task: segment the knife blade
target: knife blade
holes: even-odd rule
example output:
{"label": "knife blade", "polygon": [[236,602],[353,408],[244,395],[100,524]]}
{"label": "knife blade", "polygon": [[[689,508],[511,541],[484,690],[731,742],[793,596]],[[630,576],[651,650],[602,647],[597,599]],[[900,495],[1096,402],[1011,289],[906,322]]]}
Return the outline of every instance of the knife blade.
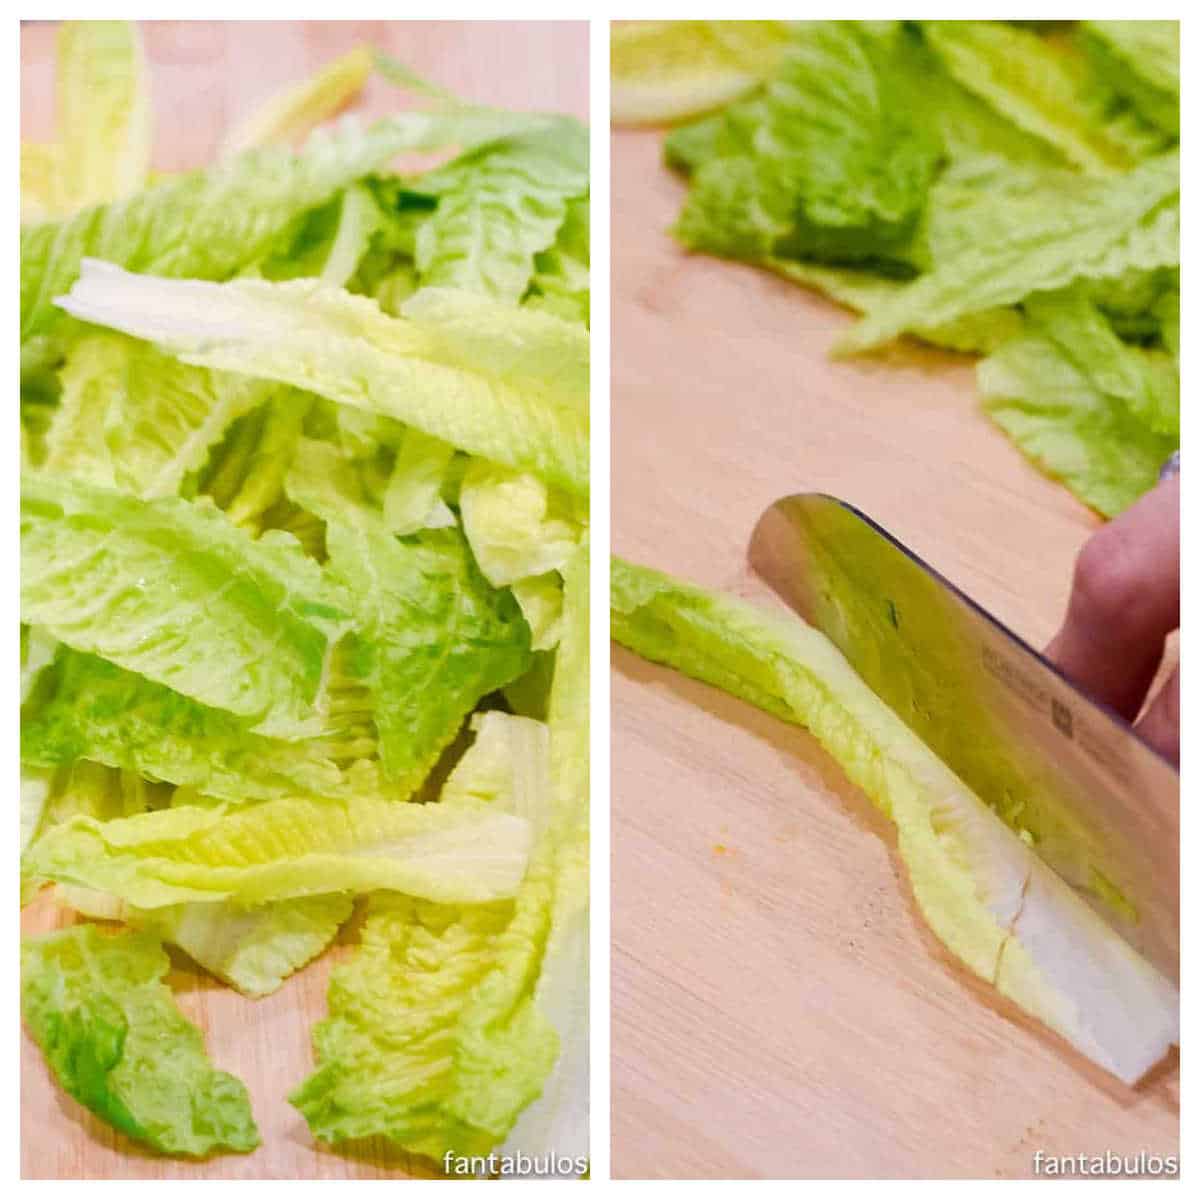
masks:
{"label": "knife blade", "polygon": [[800,494],[778,499],[760,518],[748,547],[751,566],[801,617],[831,638],[871,689],[1065,881],[1119,934],[1177,984],[1179,977],[1179,772],[1115,713],[1086,696],[1048,660],[872,520],[848,504],[824,494]]}

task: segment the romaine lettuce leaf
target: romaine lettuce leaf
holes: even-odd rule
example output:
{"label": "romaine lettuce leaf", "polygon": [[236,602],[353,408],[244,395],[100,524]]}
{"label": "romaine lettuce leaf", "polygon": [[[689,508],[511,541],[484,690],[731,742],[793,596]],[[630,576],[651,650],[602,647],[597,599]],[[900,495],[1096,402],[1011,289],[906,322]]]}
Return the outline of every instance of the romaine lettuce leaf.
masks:
{"label": "romaine lettuce leaf", "polygon": [[588,140],[585,128],[571,118],[561,118],[545,128],[487,144],[417,179],[411,186],[420,193],[437,196],[437,208],[416,232],[415,263],[422,285],[471,291],[514,304],[526,293],[535,270],[535,257],[553,245],[573,199],[585,194],[588,187]]}
{"label": "romaine lettuce leaf", "polygon": [[1096,62],[1096,70],[1117,93],[1127,99],[1142,117],[1170,137],[1178,138],[1180,127],[1180,34],[1179,21],[1136,20],[1082,21],[1085,46]]}
{"label": "romaine lettuce leaf", "polygon": [[55,900],[64,907],[96,919],[119,920],[158,937],[184,951],[195,963],[249,997],[262,997],[278,989],[286,978],[322,953],[354,910],[352,896],[336,894],[303,897],[248,907],[232,902],[199,902],[142,910],[99,891],[57,884]]}
{"label": "romaine lettuce leaf", "polygon": [[412,789],[420,783],[482,696],[515,680],[529,667],[529,631],[510,595],[492,588],[480,575],[457,528],[428,531],[400,541],[390,534],[377,514],[358,500],[335,448],[325,443],[306,442],[287,486],[293,498],[325,520],[330,569],[354,598],[357,626],[350,669],[369,687],[384,774]]}
{"label": "romaine lettuce leaf", "polygon": [[252,541],[215,508],[174,499],[147,501],[59,476],[26,475],[22,481],[21,598],[23,618],[75,649],[96,654],[202,702],[254,721],[259,731],[293,736],[312,729],[330,647],[350,625],[343,595],[290,538],[274,534]]}
{"label": "romaine lettuce leaf", "polygon": [[140,32],[133,21],[64,21],[58,30],[56,198],[55,211],[65,215],[89,206],[121,200],[144,187],[149,174],[153,128],[148,79]]}
{"label": "romaine lettuce leaf", "polygon": [[[232,522],[255,535],[264,530],[267,513],[285,500],[284,480],[297,451],[312,398],[293,389],[257,384],[274,397],[267,404],[241,418],[232,428],[224,441],[213,453],[200,483],[200,491],[224,510]],[[286,529],[313,555],[312,548],[304,538],[307,531],[299,524],[272,526]],[[223,379],[230,376],[218,371],[217,376]],[[258,381],[245,380],[252,385]]]}
{"label": "romaine lettuce leaf", "polygon": [[550,313],[566,320],[578,321],[586,325],[590,323],[590,199],[583,197],[568,203],[566,216],[553,245],[535,256],[535,272],[523,304]]}
{"label": "romaine lettuce leaf", "polygon": [[551,736],[551,778],[554,808],[551,835],[557,840],[551,924],[533,1000],[558,1036],[559,1054],[544,1082],[540,1096],[522,1112],[504,1144],[504,1151],[586,1158],[589,1152],[589,798],[589,653],[590,552],[587,534],[565,569],[563,628],[547,710]]}
{"label": "romaine lettuce leaf", "polygon": [[966,315],[1017,302],[1035,291],[1053,291],[1077,281],[1114,280],[1130,270],[1177,265],[1179,258],[1179,154],[1169,153],[1149,159],[1123,175],[1093,179],[1080,178],[1072,189],[1060,188],[1054,202],[1034,188],[1019,204],[1010,193],[982,194],[971,207],[955,214],[961,248],[955,253],[936,253],[932,269],[877,305],[837,344],[842,353],[874,348],[909,330],[941,326]]}
{"label": "romaine lettuce leaf", "polygon": [[356,777],[340,769],[338,764],[373,755],[374,741],[365,744],[350,731],[334,730],[327,736],[295,741],[271,738],[252,731],[247,721],[225,711],[208,707],[167,687],[94,656],[63,649],[59,651],[45,696],[22,715],[21,761],[36,768],[68,765],[79,759],[91,760],[236,803],[296,796],[343,796],[356,789]]}
{"label": "romaine lettuce leaf", "polygon": [[43,631],[21,623],[20,630],[20,655],[21,665],[20,688],[20,703],[23,707],[31,696],[43,672],[53,661],[58,648],[57,642]]}
{"label": "romaine lettuce leaf", "polygon": [[492,710],[475,714],[469,723],[475,739],[447,777],[440,795],[440,803],[450,805],[496,805],[530,821],[536,833],[541,833],[550,815],[544,792],[549,776],[549,729],[543,722]]}
{"label": "romaine lettuce leaf", "polygon": [[331,132],[319,129],[297,156],[272,146],[247,152],[214,167],[165,179],[120,201],[88,208],[69,220],[28,226],[21,231],[21,340],[47,331],[61,315],[52,304],[77,278],[83,259],[94,257],[138,271],[162,276],[222,279],[263,258],[287,227],[304,213],[324,203],[350,183],[387,163],[396,154],[488,140],[528,126],[535,118],[481,110],[446,113],[406,113],[383,119],[366,129],[348,118]]}
{"label": "romaine lettuce leaf", "polygon": [[308,389],[335,402],[396,419],[472,453],[518,469],[529,470],[576,494],[587,490],[587,333],[573,323],[466,294],[430,289],[406,303],[403,320],[386,316],[373,301],[306,280],[276,283],[244,279],[223,284],[135,276],[104,263],[89,261],[70,295],[59,302],[74,315],[156,341],[190,364],[240,372]]}
{"label": "romaine lettuce leaf", "polygon": [[116,334],[98,331],[73,341],[61,372],[62,390],[60,403],[46,437],[45,470],[116,488],[146,498],[177,494],[186,475],[204,465],[210,450],[233,421],[279,392],[279,387],[237,376],[188,366],[147,344]]}
{"label": "romaine lettuce leaf", "polygon": [[1061,152],[1067,160],[1082,170],[1099,173],[1131,167],[1142,157],[1165,146],[1160,136],[1107,113],[1101,79],[1093,74],[1086,58],[1066,39],[1053,40],[1003,22],[948,20],[920,22],[925,38],[951,77],[1017,126]]}
{"label": "romaine lettuce leaf", "polygon": [[1173,358],[1161,351],[1147,350],[1122,342],[1094,304],[1078,290],[1033,297],[1027,304],[1027,331],[1002,345],[978,366],[977,377],[987,412],[1039,468],[1066,484],[1081,500],[1105,516],[1113,518],[1156,484],[1160,468],[1179,443],[1179,378]]}
{"label": "romaine lettuce leaf", "polygon": [[34,143],[22,141],[20,147],[19,183],[20,187],[20,221],[22,226],[52,219],[56,214],[57,197],[58,147],[53,143]]}
{"label": "romaine lettuce leaf", "polygon": [[463,529],[482,574],[497,588],[551,571],[561,571],[577,547],[582,529],[565,497],[556,495],[535,475],[517,472],[477,459],[471,462],[463,477],[459,497]]}
{"label": "romaine lettuce leaf", "polygon": [[384,524],[388,531],[397,535],[407,535],[431,528],[444,528],[456,523],[456,518],[441,496],[455,451],[452,445],[412,427],[403,432],[383,499],[382,506]]}
{"label": "romaine lettuce leaf", "polygon": [[795,30],[780,68],[761,93],[727,111],[717,140],[727,151],[707,159],[694,170],[691,189],[674,232],[688,248],[756,260],[771,255],[840,262],[886,259],[908,242],[920,218],[941,150],[937,127],[921,119],[903,59],[912,53],[905,30],[876,31],[852,22],[807,22]]}
{"label": "romaine lettuce leaf", "polygon": [[613,638],[653,661],[663,662],[808,729],[898,829],[898,844],[919,908],[936,935],[968,967],[1126,1083],[1133,1083],[1155,1064],[1178,1037],[1178,994],[1168,981],[1101,922],[1082,899],[1047,868],[1028,845],[936,757],[864,683],[826,636],[797,619],[767,614],[742,601],[685,584],[651,570],[614,559],[612,570]]}
{"label": "romaine lettuce leaf", "polygon": [[239,808],[185,805],[104,822],[80,815],[41,834],[23,856],[22,873],[107,892],[139,908],[157,908],[185,902],[234,900],[246,906],[295,897],[387,889],[448,904],[482,904],[515,894],[525,870],[531,842],[530,822],[503,812],[362,797],[345,800],[287,798]]}
{"label": "romaine lettuce leaf", "polygon": [[202,1156],[221,1150],[249,1151],[260,1143],[245,1086],[232,1075],[214,1068],[206,1056],[200,1031],[180,1013],[168,988],[161,982],[170,964],[156,937],[132,931],[108,937],[86,923],[22,943],[22,1015],[60,1084],[74,1098],[126,1135],[168,1154]]}
{"label": "romaine lettuce leaf", "polygon": [[307,80],[289,86],[271,97],[257,110],[234,127],[223,140],[222,152],[224,156],[235,155],[246,149],[274,143],[291,143],[310,133],[315,127],[334,116],[357,96],[367,81],[374,64],[374,57],[369,47],[360,46],[330,63]]}

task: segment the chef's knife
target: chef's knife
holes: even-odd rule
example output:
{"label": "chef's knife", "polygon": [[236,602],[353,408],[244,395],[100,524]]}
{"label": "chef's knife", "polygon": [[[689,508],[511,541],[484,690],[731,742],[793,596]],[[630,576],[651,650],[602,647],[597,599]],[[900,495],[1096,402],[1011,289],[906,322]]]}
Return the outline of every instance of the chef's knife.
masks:
{"label": "chef's knife", "polygon": [[761,516],[750,544],[750,564],[793,609],[832,640],[875,693],[1120,934],[1177,984],[1179,975],[1179,775],[1176,768],[1140,738],[1121,717],[1087,697],[1041,655],[873,521],[849,505],[825,495],[803,494],[780,499]]}

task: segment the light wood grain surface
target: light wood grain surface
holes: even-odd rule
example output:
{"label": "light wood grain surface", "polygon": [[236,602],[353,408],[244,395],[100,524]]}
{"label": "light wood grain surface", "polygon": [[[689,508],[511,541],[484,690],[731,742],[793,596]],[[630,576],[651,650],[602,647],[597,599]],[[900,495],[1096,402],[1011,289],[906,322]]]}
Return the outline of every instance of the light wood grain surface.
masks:
{"label": "light wood grain surface", "polygon": [[[1034,1152],[1174,1153],[1178,1148],[1178,1058],[1176,1053],[1136,1090],[1117,1083],[957,966],[921,923],[896,854],[890,827],[805,732],[617,648],[612,685],[612,1164],[615,1177],[1029,1176]],[[684,188],[660,163],[660,134],[623,131],[612,138],[612,527],[615,552],[714,587],[775,604],[744,563],[748,537],[760,512],[780,494],[809,489],[837,494],[870,514],[1036,645],[1052,636],[1064,608],[1074,556],[1097,521],[1064,490],[1038,475],[978,410],[970,361],[909,345],[873,361],[831,362],[826,352],[850,316],[814,295],[746,266],[684,255],[667,236]]]}
{"label": "light wood grain surface", "polygon": [[[199,166],[211,160],[224,131],[284,84],[304,78],[331,59],[364,42],[386,49],[426,76],[470,100],[516,109],[570,112],[586,120],[588,101],[588,30],[582,22],[374,22],[254,23],[148,22],[143,25],[157,120],[154,164],[163,171]],[[176,958],[169,980],[185,1013],[203,1029],[212,1060],[246,1081],[264,1143],[250,1155],[226,1155],[198,1164],[157,1158],[99,1121],[55,1086],[37,1049],[22,1033],[22,1177],[27,1178],[384,1178],[433,1174],[433,1164],[390,1150],[378,1140],[333,1151],[312,1140],[303,1118],[284,1098],[312,1069],[309,1030],[324,1012],[328,970],[357,937],[352,926],[339,938],[339,947],[288,981],[273,997],[247,1000]],[[36,22],[21,27],[22,137],[38,140],[53,136],[55,26]],[[406,102],[392,86],[373,78],[355,110],[372,116],[396,110]],[[24,931],[38,932],[57,923],[52,906],[42,899],[25,911]]]}

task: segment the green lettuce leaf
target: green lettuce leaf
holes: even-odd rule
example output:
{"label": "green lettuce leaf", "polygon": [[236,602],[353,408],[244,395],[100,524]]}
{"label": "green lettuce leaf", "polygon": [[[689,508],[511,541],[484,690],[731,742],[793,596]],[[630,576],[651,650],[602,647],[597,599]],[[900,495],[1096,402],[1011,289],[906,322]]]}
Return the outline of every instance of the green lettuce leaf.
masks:
{"label": "green lettuce leaf", "polygon": [[586,533],[580,547],[565,568],[563,628],[548,705],[548,718],[551,734],[551,775],[554,809],[551,831],[557,843],[551,925],[532,1001],[558,1036],[559,1054],[544,1082],[539,1097],[522,1112],[504,1144],[504,1151],[586,1158],[589,1152],[589,799],[589,650],[590,550]]}
{"label": "green lettuce leaf", "polygon": [[242,120],[226,136],[223,142],[223,154],[229,157],[249,148],[276,143],[291,143],[312,132],[315,127],[334,116],[354,99],[365,85],[374,65],[374,57],[369,47],[360,46],[331,62],[307,80],[289,86],[271,97],[249,117]]}
{"label": "green lettuce leaf", "polygon": [[62,306],[74,315],[158,342],[194,365],[242,372],[308,389],[337,403],[397,419],[468,452],[538,474],[576,494],[587,490],[587,333],[577,325],[468,294],[429,288],[405,304],[403,320],[386,316],[373,301],[302,279],[278,284],[246,279],[223,284],[138,277],[101,262],[90,262]]}
{"label": "green lettuce leaf", "polygon": [[1086,49],[1096,62],[1096,70],[1118,94],[1128,100],[1142,117],[1170,137],[1178,138],[1180,127],[1180,40],[1179,21],[1135,20],[1082,21]]}
{"label": "green lettuce leaf", "polygon": [[1116,516],[1157,483],[1160,468],[1179,443],[1179,378],[1174,360],[1168,354],[1122,343],[1097,307],[1076,289],[1032,298],[1027,305],[1027,332],[1007,342],[980,364],[976,374],[987,412],[1039,468],[1066,484],[1080,499],[1106,517]]}
{"label": "green lettuce leaf", "polygon": [[253,733],[247,721],[223,710],[208,707],[169,688],[92,655],[63,649],[59,652],[44,695],[22,715],[21,761],[33,767],[63,766],[84,758],[236,803],[296,796],[345,796],[360,787],[357,776],[339,767],[374,754],[375,742],[338,729],[325,736],[293,742]]}
{"label": "green lettuce leaf", "polygon": [[459,499],[463,529],[482,574],[495,586],[502,587],[528,577],[561,570],[578,545],[582,530],[566,498],[554,494],[541,479],[528,473],[520,473],[480,460],[473,460],[462,478]]}
{"label": "green lettuce leaf", "polygon": [[1093,76],[1087,58],[1063,39],[1053,40],[1002,22],[949,20],[921,22],[924,37],[948,72],[961,86],[977,95],[1018,127],[1058,150],[1069,162],[1083,170],[1102,173],[1130,167],[1147,153],[1163,147],[1162,140],[1106,113],[1101,80]]}
{"label": "green lettuce leaf", "polygon": [[966,315],[1017,302],[1035,291],[1053,291],[1079,280],[1114,280],[1133,268],[1144,270],[1179,264],[1179,158],[1174,152],[1145,161],[1127,174],[1097,179],[1079,178],[1073,187],[1058,187],[1053,193],[1032,187],[1019,199],[1011,193],[984,194],[954,217],[960,248],[954,253],[935,253],[933,269],[877,305],[837,345],[842,352],[866,350],[880,345],[911,329],[939,327]]}
{"label": "green lettuce leaf", "polygon": [[60,1084],[70,1095],[126,1135],[169,1155],[204,1156],[220,1150],[249,1151],[260,1141],[245,1086],[233,1076],[214,1068],[206,1056],[200,1031],[179,1012],[168,988],[161,982],[170,964],[157,938],[136,931],[105,937],[94,925],[79,925],[42,937],[23,940],[21,1001],[24,1020]]}
{"label": "green lettuce leaf", "polygon": [[480,904],[513,895],[525,870],[532,835],[528,821],[506,813],[361,797],[344,800],[279,799],[228,811],[225,806],[180,806],[103,823],[82,815],[44,832],[24,855],[22,873],[110,893],[141,909],[196,901],[236,900],[244,906],[297,897],[388,889],[449,904]]}
{"label": "green lettuce leaf", "polygon": [[544,574],[518,579],[509,587],[530,629],[532,650],[539,652],[551,651],[558,643],[562,635],[563,602],[563,587],[559,572],[552,571]]}
{"label": "green lettuce leaf", "polygon": [[456,518],[441,496],[455,453],[454,447],[440,439],[431,437],[414,428],[409,428],[403,432],[382,502],[383,521],[388,531],[397,535],[413,534],[423,529],[444,528],[456,523]]}
{"label": "green lettuce leaf", "polygon": [[534,118],[475,110],[455,113],[407,113],[384,119],[366,129],[348,119],[331,132],[317,131],[297,156],[273,147],[247,152],[215,167],[171,177],[119,201],[86,209],[69,220],[28,226],[21,230],[21,340],[48,331],[60,316],[53,301],[74,283],[84,259],[92,256],[137,271],[161,276],[224,279],[265,256],[288,227],[306,212],[320,206],[353,181],[383,166],[398,153],[487,140],[527,126]]}
{"label": "green lettuce leaf", "polygon": [[357,501],[334,446],[307,441],[287,484],[292,497],[326,521],[330,569],[355,599],[358,632],[354,644],[352,672],[369,687],[385,775],[415,789],[482,697],[519,677],[529,667],[529,632],[510,596],[490,587],[475,568],[461,533],[456,528],[431,531],[400,541],[388,532],[378,515]]}
{"label": "green lettuce leaf", "polygon": [[233,421],[279,392],[279,388],[239,376],[190,367],[144,343],[115,334],[97,331],[73,342],[61,372],[62,390],[60,403],[46,437],[45,470],[116,488],[147,498],[177,494],[186,476],[204,465],[210,451]]}
{"label": "green lettuce leaf", "polygon": [[22,141],[20,147],[19,183],[20,187],[20,221],[22,226],[52,219],[57,213],[57,180],[59,147],[53,143],[33,143]]}
{"label": "green lettuce leaf", "polygon": [[586,196],[568,203],[566,216],[553,245],[535,256],[535,272],[523,304],[568,320],[590,324],[590,201]]}
{"label": "green lettuce leaf", "polygon": [[489,143],[417,179],[412,186],[418,193],[437,196],[437,208],[416,234],[415,263],[422,285],[474,291],[502,302],[517,303],[527,291],[535,271],[535,257],[552,246],[567,217],[570,203],[588,189],[588,139],[586,129],[573,119],[564,117],[541,129]]}
{"label": "green lettuce leaf", "polygon": [[61,477],[26,475],[22,484],[22,617],[73,648],[97,654],[197,700],[253,720],[262,732],[291,734],[311,731],[330,647],[349,625],[342,595],[289,537],[269,535],[254,542],[216,509],[171,498],[147,501]]}
{"label": "green lettuce leaf", "polygon": [[145,186],[149,173],[153,127],[146,63],[138,29],[134,22],[108,21],[65,21],[58,32],[57,102],[56,211],[63,215],[89,206],[123,199]]}
{"label": "green lettuce leaf", "polygon": [[754,260],[773,255],[840,262],[886,259],[909,241],[920,217],[942,148],[936,127],[921,119],[904,59],[912,52],[904,30],[877,31],[851,22],[806,22],[795,31],[781,68],[760,93],[725,112],[713,144],[723,152],[707,156],[693,171],[692,187],[674,232],[688,248]]}
{"label": "green lettuce leaf", "polygon": [[[267,515],[285,499],[284,481],[300,442],[305,421],[310,411],[312,398],[294,390],[267,386],[274,398],[235,423],[225,440],[213,453],[200,482],[200,491],[222,508],[232,522],[256,536],[267,527]],[[293,514],[300,523],[272,525],[292,533],[311,555],[318,557],[310,544],[313,532],[299,514]],[[222,378],[229,378],[223,373],[215,373]]]}
{"label": "green lettuce leaf", "polygon": [[250,907],[230,902],[198,902],[148,910],[139,909],[107,894],[69,885],[56,885],[56,900],[65,907],[96,919],[124,921],[179,948],[200,966],[247,996],[258,998],[276,991],[288,977],[322,953],[354,910],[352,896],[335,894],[303,897]]}
{"label": "green lettuce leaf", "polygon": [[969,968],[1126,1083],[1133,1083],[1152,1067],[1178,1038],[1178,992],[1102,922],[1098,916],[866,686],[827,637],[798,619],[767,614],[742,601],[705,591],[650,570],[614,559],[612,570],[613,638],[653,661],[663,662],[808,729],[897,828],[898,844],[918,906],[934,933]]}
{"label": "green lettuce leaf", "polygon": [[53,661],[58,648],[57,642],[41,630],[22,624],[20,628],[20,654],[21,666],[20,689],[20,702],[22,707],[31,696],[43,672]]}
{"label": "green lettuce leaf", "polygon": [[450,805],[496,805],[530,821],[536,833],[540,833],[550,814],[544,792],[549,778],[549,729],[543,722],[498,711],[475,713],[469,723],[475,739],[447,777],[440,795],[440,803]]}

